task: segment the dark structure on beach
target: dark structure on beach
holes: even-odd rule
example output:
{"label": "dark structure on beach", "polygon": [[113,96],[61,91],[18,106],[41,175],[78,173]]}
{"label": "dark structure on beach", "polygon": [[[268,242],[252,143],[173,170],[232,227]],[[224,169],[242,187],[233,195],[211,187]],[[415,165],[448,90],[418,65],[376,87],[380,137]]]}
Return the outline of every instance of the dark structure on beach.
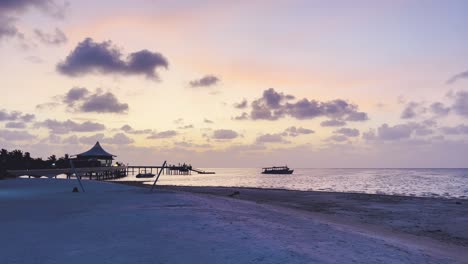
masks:
{"label": "dark structure on beach", "polygon": [[112,154],[109,153],[102,148],[99,142],[95,142],[97,143],[89,150],[80,154],[76,154],[74,161],[79,167],[107,167],[112,166],[112,162],[116,156]]}

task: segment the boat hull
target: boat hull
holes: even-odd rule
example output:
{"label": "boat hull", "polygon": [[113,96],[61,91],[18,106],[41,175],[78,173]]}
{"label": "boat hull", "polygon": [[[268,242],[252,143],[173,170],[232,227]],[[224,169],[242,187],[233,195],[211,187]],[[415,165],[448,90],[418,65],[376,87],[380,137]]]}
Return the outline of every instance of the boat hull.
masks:
{"label": "boat hull", "polygon": [[291,174],[295,171],[293,170],[289,170],[285,171],[287,170],[283,171],[278,170],[274,171],[263,171],[262,174]]}
{"label": "boat hull", "polygon": [[137,173],[136,178],[151,178],[155,176],[155,174],[147,173],[143,174],[138,174]]}

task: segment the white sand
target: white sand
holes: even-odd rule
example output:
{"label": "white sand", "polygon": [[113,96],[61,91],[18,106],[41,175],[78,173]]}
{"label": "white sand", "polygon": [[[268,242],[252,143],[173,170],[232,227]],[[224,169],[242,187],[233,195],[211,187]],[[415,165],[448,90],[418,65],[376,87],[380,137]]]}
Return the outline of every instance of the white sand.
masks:
{"label": "white sand", "polygon": [[468,263],[468,254],[454,250],[443,251],[445,244],[437,248],[437,243],[419,243],[414,240],[362,228],[333,223],[309,214],[268,205],[262,205],[246,201],[176,192],[160,191],[149,193],[147,189],[85,180],[86,193],[71,193],[72,187],[78,185],[76,181],[42,179],[0,180],[0,263],[206,263],[464,263]]}

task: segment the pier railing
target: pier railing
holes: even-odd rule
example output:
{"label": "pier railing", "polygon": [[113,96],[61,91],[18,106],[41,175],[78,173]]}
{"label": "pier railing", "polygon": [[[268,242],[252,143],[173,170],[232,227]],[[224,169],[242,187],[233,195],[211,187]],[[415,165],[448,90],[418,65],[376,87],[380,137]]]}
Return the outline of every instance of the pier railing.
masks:
{"label": "pier railing", "polygon": [[96,167],[76,168],[74,171],[72,168],[52,169],[44,169],[22,170],[8,170],[7,173],[13,176],[19,177],[20,176],[36,177],[40,177],[44,176],[50,178],[55,178],[59,175],[64,174],[69,178],[76,171],[77,176],[84,178],[94,179],[99,180],[114,179],[124,177],[127,175],[127,168],[124,166],[115,166],[113,167]]}

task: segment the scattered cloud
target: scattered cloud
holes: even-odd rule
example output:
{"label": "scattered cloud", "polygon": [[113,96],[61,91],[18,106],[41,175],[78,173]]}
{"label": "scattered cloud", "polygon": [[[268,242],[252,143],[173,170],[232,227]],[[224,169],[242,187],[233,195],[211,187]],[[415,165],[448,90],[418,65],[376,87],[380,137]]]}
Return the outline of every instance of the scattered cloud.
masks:
{"label": "scattered cloud", "polygon": [[213,121],[205,118],[204,121],[204,123],[210,124],[215,123]]}
{"label": "scattered cloud", "polygon": [[233,116],[233,120],[245,120],[249,119],[249,115],[245,112],[244,111],[241,115],[234,117]]}
{"label": "scattered cloud", "polygon": [[444,116],[448,115],[451,109],[449,108],[451,107],[445,107],[443,103],[439,102],[435,102],[430,105],[430,109],[432,113],[438,116]]}
{"label": "scattered cloud", "polygon": [[211,75],[207,75],[199,79],[190,81],[189,83],[190,87],[194,88],[203,87],[209,87],[217,85],[220,81],[220,80],[217,76]]}
{"label": "scattered cloud", "polygon": [[358,106],[341,99],[338,99],[326,102],[321,102],[305,98],[295,102],[289,102],[295,99],[295,97],[291,95],[287,95],[280,92],[276,92],[272,87],[263,92],[262,97],[253,101],[251,105],[252,109],[249,117],[253,120],[276,120],[288,116],[301,120],[314,118],[323,116],[338,119],[344,119],[348,121],[364,121],[368,120],[367,113],[358,111]]}
{"label": "scattered cloud", "polygon": [[0,138],[1,138],[8,141],[25,141],[35,139],[36,137],[37,136],[33,135],[26,131],[12,130],[0,129]]}
{"label": "scattered cloud", "polygon": [[125,132],[125,133],[132,134],[149,134],[153,133],[153,130],[149,129],[137,130],[133,129],[130,125],[125,125],[121,127],[121,130]]}
{"label": "scattered cloud", "polygon": [[220,129],[213,131],[212,137],[213,139],[222,140],[227,140],[234,139],[240,136],[239,135],[236,131],[235,131],[227,129]]}
{"label": "scattered cloud", "polygon": [[320,125],[323,127],[336,127],[345,126],[346,124],[346,122],[341,120],[331,119],[333,120],[326,120],[321,122]]}
{"label": "scattered cloud", "polygon": [[339,129],[334,131],[334,133],[344,135],[342,136],[351,137],[357,137],[361,134],[360,133],[358,129],[346,128],[341,128]]}
{"label": "scattered cloud", "polygon": [[195,127],[191,124],[190,125],[186,125],[178,127],[178,129],[190,129]]}
{"label": "scattered cloud", "polygon": [[455,101],[452,106],[453,111],[457,114],[465,118],[468,118],[468,92],[464,91],[459,91],[454,94],[454,97]]}
{"label": "scattered cloud", "polygon": [[463,124],[459,125],[451,127],[443,127],[439,129],[445,134],[450,135],[457,135],[468,134],[468,126]]}
{"label": "scattered cloud", "polygon": [[35,119],[35,115],[33,114],[24,114],[21,112],[17,111],[13,111],[9,112],[6,110],[2,109],[1,111],[0,109],[0,122],[5,121],[18,121],[29,122]]}
{"label": "scattered cloud", "polygon": [[284,131],[283,135],[287,136],[296,137],[303,134],[311,134],[316,132],[312,130],[300,127],[291,126]]}
{"label": "scattered cloud", "polygon": [[56,28],[53,34],[43,32],[39,29],[35,29],[34,32],[36,37],[43,43],[49,45],[60,45],[65,43],[69,40],[68,39],[64,32],[57,28]]}
{"label": "scattered cloud", "polygon": [[238,109],[243,109],[247,108],[248,104],[248,101],[245,99],[243,99],[243,101],[239,103],[234,103],[234,107]]}
{"label": "scattered cloud", "polygon": [[152,132],[154,133],[150,135],[146,138],[149,139],[154,139],[171,138],[176,136],[179,134],[174,130],[166,130],[168,131],[156,132]]}
{"label": "scattered cloud", "polygon": [[422,103],[413,102],[409,102],[405,107],[400,117],[403,119],[411,119],[417,117],[417,116],[426,112],[426,108],[424,107]]}
{"label": "scattered cloud", "polygon": [[127,113],[129,107],[127,103],[121,103],[113,93],[109,92],[104,92],[100,89],[98,89],[92,94],[87,88],[81,87],[74,87],[67,92],[63,97],[63,102],[69,107],[79,112],[111,113],[123,114]]}
{"label": "scattered cloud", "polygon": [[54,119],[48,119],[41,122],[37,122],[34,127],[44,127],[48,129],[55,134],[66,134],[72,132],[92,132],[105,130],[106,127],[102,124],[94,122],[88,121],[82,123],[78,123],[73,121],[69,119],[65,121],[58,121]]}
{"label": "scattered cloud", "polygon": [[258,144],[269,143],[288,143],[290,142],[284,139],[282,134],[272,134],[266,133],[268,134],[261,135],[257,137],[255,142]]}
{"label": "scattered cloud", "polygon": [[6,129],[7,128],[22,129],[27,128],[26,123],[22,122],[9,122],[5,124]]}
{"label": "scattered cloud", "polygon": [[65,60],[61,62],[56,66],[59,73],[69,76],[74,77],[97,73],[106,74],[139,75],[144,75],[147,79],[159,80],[157,69],[162,68],[167,69],[169,65],[168,61],[162,54],[145,50],[128,54],[126,61],[122,59],[122,54],[121,50],[114,46],[111,41],[106,41],[99,43],[90,38],[87,38],[79,43],[75,49],[67,56]]}
{"label": "scattered cloud", "polygon": [[461,72],[453,76],[445,82],[448,84],[452,84],[458,81],[459,80],[463,79],[467,79],[468,77],[468,71],[463,71],[465,72]]}
{"label": "scattered cloud", "polygon": [[344,135],[333,135],[329,137],[328,140],[338,142],[344,142],[348,140],[348,137]]}

